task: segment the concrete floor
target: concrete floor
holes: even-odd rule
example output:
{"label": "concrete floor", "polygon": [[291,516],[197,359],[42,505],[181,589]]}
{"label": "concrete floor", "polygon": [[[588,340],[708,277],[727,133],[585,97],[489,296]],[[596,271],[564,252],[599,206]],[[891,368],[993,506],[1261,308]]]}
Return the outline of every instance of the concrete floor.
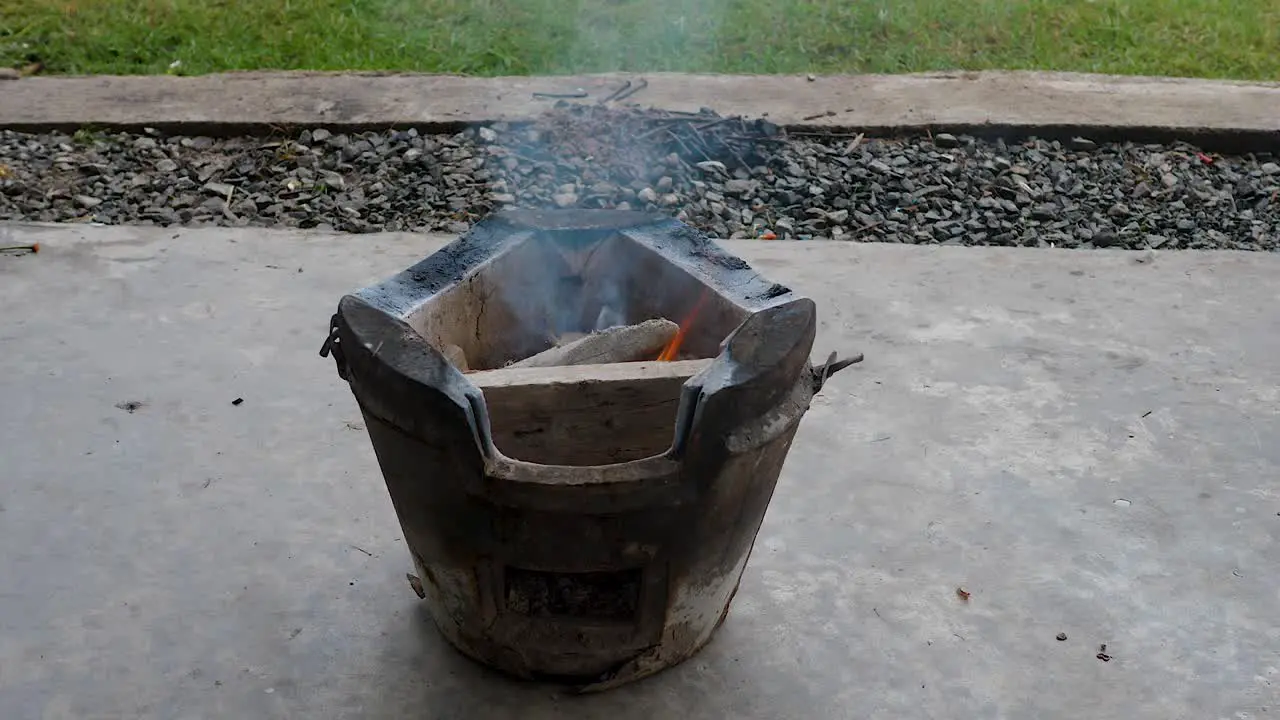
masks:
{"label": "concrete floor", "polygon": [[1280,255],[1180,252],[1139,263],[1127,253],[727,242],[766,274],[815,296],[824,318],[816,352],[864,350],[868,361],[835,377],[804,421],[729,619],[707,651],[675,670],[607,694],[579,698],[489,674],[444,646],[404,578],[411,566],[354,402],[318,349],[339,295],[407,265],[440,245],[421,236],[321,236],[265,231],[10,227],[5,242],[40,241],[39,256],[1,257],[0,384],[0,703],[5,718],[729,718],[1173,718],[1272,717],[1280,706]]}

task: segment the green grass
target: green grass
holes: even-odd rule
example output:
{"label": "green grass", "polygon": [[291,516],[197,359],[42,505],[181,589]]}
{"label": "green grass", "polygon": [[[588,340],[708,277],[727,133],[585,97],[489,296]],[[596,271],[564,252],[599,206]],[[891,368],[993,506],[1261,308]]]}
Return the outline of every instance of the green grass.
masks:
{"label": "green grass", "polygon": [[54,73],[203,73],[239,69],[402,70],[483,75],[665,70],[764,73],[815,72],[902,72],[947,69],[1033,69],[1280,80],[1280,0],[471,0],[0,0],[0,66],[22,66],[37,59]]}

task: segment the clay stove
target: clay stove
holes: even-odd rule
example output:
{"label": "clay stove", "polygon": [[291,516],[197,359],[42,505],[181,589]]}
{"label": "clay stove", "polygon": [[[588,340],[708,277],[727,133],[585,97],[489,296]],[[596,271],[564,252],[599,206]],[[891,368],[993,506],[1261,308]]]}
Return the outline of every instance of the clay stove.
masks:
{"label": "clay stove", "polygon": [[[359,403],[417,572],[411,578],[447,641],[476,660],[519,676],[562,680],[597,690],[634,680],[684,660],[703,646],[726,616],[799,421],[828,375],[848,362],[810,366],[816,319],[814,302],[762,277],[707,238],[677,221],[631,212],[572,210],[498,213],[443,249],[392,278],[342,298],[322,354],[332,354]],[[677,319],[682,335],[678,359],[556,367],[505,367],[553,345],[559,337],[653,318]]]}

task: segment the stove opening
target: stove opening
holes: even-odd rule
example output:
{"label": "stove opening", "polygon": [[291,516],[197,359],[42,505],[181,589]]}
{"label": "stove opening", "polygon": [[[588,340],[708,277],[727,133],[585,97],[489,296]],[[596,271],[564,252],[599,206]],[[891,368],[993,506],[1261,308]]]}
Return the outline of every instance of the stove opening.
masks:
{"label": "stove opening", "polygon": [[558,618],[629,623],[634,621],[639,613],[643,573],[641,568],[618,571],[568,573],[531,570],[508,566],[504,570],[504,603],[507,611],[534,618]]}
{"label": "stove opening", "polygon": [[747,317],[746,311],[713,290],[692,268],[677,263],[619,232],[586,234],[548,230],[495,255],[410,317],[410,325],[449,358],[484,394],[496,448],[507,457],[540,464],[582,466],[621,463],[662,454],[671,444],[682,385],[719,353],[721,341]]}

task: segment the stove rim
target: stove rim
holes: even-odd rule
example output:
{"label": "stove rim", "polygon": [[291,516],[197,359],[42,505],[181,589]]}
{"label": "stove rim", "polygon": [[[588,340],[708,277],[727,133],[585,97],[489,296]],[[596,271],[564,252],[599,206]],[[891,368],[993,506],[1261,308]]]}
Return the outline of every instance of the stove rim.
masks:
{"label": "stove rim", "polygon": [[[546,487],[583,486],[621,487],[625,480],[588,481],[602,472],[647,471],[633,479],[662,477],[679,464],[707,395],[733,387],[777,368],[763,368],[745,377],[732,355],[733,340],[742,329],[763,315],[799,310],[803,316],[801,333],[793,333],[784,356],[803,355],[803,367],[795,367],[792,376],[811,369],[807,360],[816,328],[816,307],[812,299],[770,281],[702,233],[674,219],[636,211],[575,210],[505,211],[492,215],[455,240],[405,270],[344,296],[331,322],[330,335],[321,354],[333,353],[340,376],[362,389],[356,394],[363,409],[402,431],[413,433],[396,421],[406,415],[401,392],[376,400],[385,393],[353,376],[352,370],[371,379],[395,377],[425,393],[449,400],[464,416],[487,470],[508,476],[512,482]],[[690,271],[697,280],[748,312],[745,320],[724,340],[711,364],[683,383],[670,446],[662,453],[617,463],[594,465],[562,465],[530,462],[505,455],[495,446],[483,391],[408,324],[411,316],[431,299],[465,281],[499,255],[544,233],[578,232],[608,236],[621,233]],[[399,352],[385,352],[391,342]]]}

